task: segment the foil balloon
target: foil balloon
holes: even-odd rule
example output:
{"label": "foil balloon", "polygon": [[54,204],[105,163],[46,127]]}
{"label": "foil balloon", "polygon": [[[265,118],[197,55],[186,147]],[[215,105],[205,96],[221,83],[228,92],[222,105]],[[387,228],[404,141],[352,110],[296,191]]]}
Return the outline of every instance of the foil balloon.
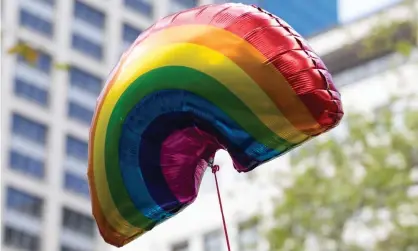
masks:
{"label": "foil balloon", "polygon": [[88,172],[93,213],[101,234],[106,242],[119,247],[124,245],[176,214],[193,202],[198,194],[201,179],[208,162],[219,148],[228,151],[238,172],[249,172],[264,163],[288,152],[309,139],[325,132],[337,125],[344,114],[339,96],[325,65],[300,35],[281,19],[257,7],[240,4],[228,3],[203,6],[177,13],[161,19],[139,36],[132,46],[126,51],[111,74],[98,100],[90,132]]}

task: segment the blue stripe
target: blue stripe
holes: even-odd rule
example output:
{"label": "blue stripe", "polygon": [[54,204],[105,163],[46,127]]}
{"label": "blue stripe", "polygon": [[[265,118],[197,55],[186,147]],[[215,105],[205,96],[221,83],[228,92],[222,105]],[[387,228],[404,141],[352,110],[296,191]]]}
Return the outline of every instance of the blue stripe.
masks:
{"label": "blue stripe", "polygon": [[119,162],[124,183],[133,203],[143,214],[152,219],[157,219],[164,215],[170,216],[184,207],[171,192],[162,172],[160,164],[160,157],[161,145],[170,134],[176,130],[192,126],[197,126],[202,130],[216,136],[221,143],[226,146],[228,151],[234,159],[242,165],[251,169],[281,154],[277,151],[257,142],[226,114],[212,103],[193,93],[182,90],[164,90],[148,95],[130,111],[123,125],[119,149]]}

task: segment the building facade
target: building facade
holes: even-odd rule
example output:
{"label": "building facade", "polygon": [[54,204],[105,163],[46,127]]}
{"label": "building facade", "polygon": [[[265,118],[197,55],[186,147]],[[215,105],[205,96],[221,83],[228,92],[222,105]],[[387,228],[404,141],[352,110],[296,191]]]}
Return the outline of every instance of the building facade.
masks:
{"label": "building facade", "polygon": [[[109,248],[101,239],[91,214],[88,185],[86,178],[88,134],[96,99],[109,72],[122,53],[133,40],[157,18],[181,9],[189,8],[199,4],[211,3],[188,0],[33,0],[6,0],[1,2],[2,59],[1,64],[1,189],[2,197],[1,250],[53,251],[103,251]],[[37,56],[18,56],[7,52],[18,43],[28,45],[38,51]]]}
{"label": "building facade", "polygon": [[[414,92],[418,93],[416,82],[418,75],[418,51],[416,47],[412,50],[410,56],[406,57],[389,48],[381,46],[381,39],[373,46],[378,49],[368,53],[366,43],[372,30],[382,19],[398,23],[395,33],[387,34],[391,41],[408,41],[412,43],[416,42],[416,32],[410,22],[418,14],[418,1],[415,1],[414,7],[402,5],[392,6],[375,15],[351,23],[345,26],[337,27],[309,39],[312,46],[322,57],[334,77],[334,81],[342,93],[343,104],[346,111],[355,110],[368,110],[383,103],[393,95],[403,95]],[[284,174],[290,169],[289,156],[286,155],[257,168],[249,174],[239,174],[233,169],[231,161],[226,152],[221,151],[216,157],[216,161],[222,168],[218,174],[226,219],[232,250],[247,251],[268,251],[268,246],[263,236],[268,225],[268,221],[258,221],[252,217],[257,214],[268,214],[272,210],[270,200],[273,195],[280,196],[281,191],[270,185],[272,181],[278,179],[277,170]],[[227,251],[218,201],[212,173],[208,172],[204,177],[203,186],[196,201],[189,207],[178,215],[157,227],[121,249],[127,251],[139,250],[144,251]],[[333,133],[339,133],[337,128]]]}

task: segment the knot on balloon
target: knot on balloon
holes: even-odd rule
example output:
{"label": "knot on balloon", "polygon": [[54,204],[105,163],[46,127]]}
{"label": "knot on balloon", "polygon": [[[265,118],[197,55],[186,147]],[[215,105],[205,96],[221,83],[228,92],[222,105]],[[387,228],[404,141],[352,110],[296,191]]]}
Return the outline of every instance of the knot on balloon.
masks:
{"label": "knot on balloon", "polygon": [[212,173],[217,173],[215,172],[219,171],[219,165],[214,165],[210,168],[212,168]]}

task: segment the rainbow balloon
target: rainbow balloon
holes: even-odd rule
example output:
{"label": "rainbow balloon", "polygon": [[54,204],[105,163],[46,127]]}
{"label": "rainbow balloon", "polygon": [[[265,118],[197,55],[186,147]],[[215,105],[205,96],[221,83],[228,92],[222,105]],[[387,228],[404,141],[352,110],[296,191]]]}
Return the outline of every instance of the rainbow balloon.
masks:
{"label": "rainbow balloon", "polygon": [[281,19],[257,7],[231,3],[198,7],[163,18],[143,33],[123,56],[111,74],[98,100],[95,114],[90,131],[88,172],[93,210],[101,235],[109,243],[116,246],[122,246],[148,231],[158,224],[175,215],[194,201],[198,193],[200,182],[209,160],[220,149],[225,149],[230,153],[237,171],[246,172],[289,151],[307,140],[336,126],[343,115],[340,96],[325,65],[303,38]]}

